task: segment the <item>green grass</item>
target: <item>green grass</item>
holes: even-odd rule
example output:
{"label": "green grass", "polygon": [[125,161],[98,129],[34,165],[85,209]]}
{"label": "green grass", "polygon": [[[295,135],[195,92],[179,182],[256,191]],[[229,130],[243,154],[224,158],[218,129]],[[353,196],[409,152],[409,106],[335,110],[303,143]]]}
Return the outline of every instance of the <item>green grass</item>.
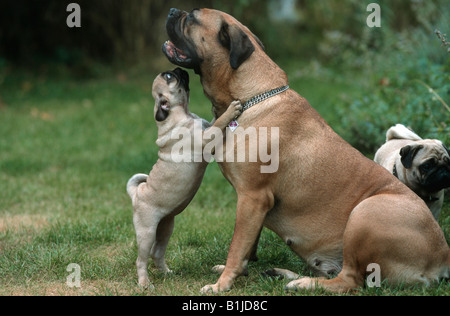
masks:
{"label": "green grass", "polygon": [[[79,81],[68,79],[59,80],[16,73],[5,80],[0,89],[0,295],[198,295],[202,286],[216,282],[218,276],[211,271],[211,267],[225,262],[234,227],[236,196],[234,191],[221,174],[215,162],[209,166],[200,190],[185,212],[176,217],[175,229],[167,251],[167,261],[174,273],[167,276],[150,267],[149,272],[155,291],[141,290],[137,285],[135,261],[137,255],[130,200],[124,188],[129,177],[138,172],[148,173],[157,159],[156,128],[153,118],[153,100],[151,96],[151,85],[156,72],[146,76],[131,77],[126,80],[102,79]],[[260,274],[267,269],[281,267],[310,275],[304,264],[273,232],[264,229],[259,246],[259,262],[249,264],[250,276],[238,278],[232,290],[224,295],[329,295],[323,291],[290,293],[283,291],[287,281],[268,278]],[[352,80],[341,82],[291,75],[291,86],[309,99],[310,103],[333,125],[339,123],[334,107],[334,100],[358,95],[358,87],[353,86]],[[449,283],[443,282],[430,288],[403,289],[399,288],[361,289],[351,295],[448,295],[450,291]],[[191,75],[191,111],[211,120],[210,104],[203,95],[198,79]],[[67,267],[72,262],[81,266],[81,289],[71,289],[66,285]],[[450,201],[446,200],[441,222],[448,238],[450,231]]]}

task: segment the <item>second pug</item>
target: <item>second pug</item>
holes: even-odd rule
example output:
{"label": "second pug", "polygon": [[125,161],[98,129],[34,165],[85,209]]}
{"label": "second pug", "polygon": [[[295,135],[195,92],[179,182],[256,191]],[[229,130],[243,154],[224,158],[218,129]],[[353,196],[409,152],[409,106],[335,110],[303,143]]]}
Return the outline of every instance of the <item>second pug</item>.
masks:
{"label": "second pug", "polygon": [[449,151],[440,140],[434,139],[423,139],[415,133],[404,126],[404,125],[398,124],[388,130],[386,136],[386,143],[376,152],[374,160],[394,174],[398,179],[404,183],[425,201],[437,221],[438,221],[444,199],[444,189],[450,187],[450,160]]}
{"label": "second pug", "polygon": [[[127,191],[132,200],[134,211],[133,220],[137,236],[138,256],[136,263],[139,284],[144,287],[149,286],[147,267],[149,256],[153,259],[157,267],[164,272],[169,272],[164,257],[166,249],[174,227],[174,217],[183,211],[195,195],[202,181],[208,162],[202,159],[199,163],[195,158],[202,155],[205,142],[200,148],[190,147],[196,141],[192,139],[196,133],[194,132],[195,120],[201,120],[203,132],[201,136],[203,141],[211,138],[208,132],[213,130],[208,122],[189,112],[188,106],[189,96],[189,77],[187,72],[178,68],[173,71],[169,71],[158,75],[153,84],[153,96],[155,100],[155,118],[158,128],[158,138],[156,143],[159,147],[158,160],[149,174],[136,174],[127,182]],[[227,111],[214,122],[213,127],[224,130],[229,122],[239,114],[242,107],[240,101],[235,101],[230,104]],[[175,162],[172,150],[176,144],[180,148],[194,149],[190,153],[191,161]],[[190,136],[177,139],[171,137],[174,131],[188,131]]]}

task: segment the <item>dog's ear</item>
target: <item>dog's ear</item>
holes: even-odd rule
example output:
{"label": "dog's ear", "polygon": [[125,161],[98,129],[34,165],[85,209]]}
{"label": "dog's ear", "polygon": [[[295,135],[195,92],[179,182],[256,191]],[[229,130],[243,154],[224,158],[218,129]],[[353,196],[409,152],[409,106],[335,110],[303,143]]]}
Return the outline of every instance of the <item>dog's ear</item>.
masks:
{"label": "dog's ear", "polygon": [[255,50],[255,47],[246,33],[236,25],[230,25],[223,21],[218,37],[219,37],[219,41],[222,45],[230,50],[230,64],[233,69],[238,69],[242,63],[248,59]]}
{"label": "dog's ear", "polygon": [[415,157],[419,150],[423,148],[423,145],[410,145],[403,147],[400,151],[401,161],[404,167],[408,169],[412,167],[412,164]]}
{"label": "dog's ear", "polygon": [[187,92],[189,92],[190,91],[189,86],[189,74],[184,70],[180,68],[177,68],[172,71],[180,78],[180,83]]}

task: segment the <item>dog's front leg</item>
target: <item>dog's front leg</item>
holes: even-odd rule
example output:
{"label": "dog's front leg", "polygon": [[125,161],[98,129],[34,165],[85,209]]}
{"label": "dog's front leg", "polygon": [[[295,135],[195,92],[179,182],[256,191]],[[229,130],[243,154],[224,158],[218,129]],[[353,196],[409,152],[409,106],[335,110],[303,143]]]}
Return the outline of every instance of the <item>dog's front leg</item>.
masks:
{"label": "dog's front leg", "polygon": [[215,293],[230,290],[233,283],[236,278],[244,273],[255,243],[259,237],[267,212],[272,209],[274,200],[273,195],[259,192],[253,193],[238,194],[238,198],[235,229],[231,243],[225,268],[217,283],[212,285],[207,285],[201,289],[201,293],[206,293],[211,292]]}

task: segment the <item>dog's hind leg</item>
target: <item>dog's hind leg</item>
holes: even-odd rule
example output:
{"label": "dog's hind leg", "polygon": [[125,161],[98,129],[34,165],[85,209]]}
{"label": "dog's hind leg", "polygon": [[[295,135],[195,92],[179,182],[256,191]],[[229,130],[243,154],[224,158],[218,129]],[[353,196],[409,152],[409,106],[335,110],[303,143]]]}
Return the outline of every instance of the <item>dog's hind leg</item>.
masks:
{"label": "dog's hind leg", "polygon": [[148,262],[151,250],[155,242],[157,229],[160,219],[145,212],[140,212],[136,211],[134,215],[133,220],[136,232],[138,252],[138,257],[136,261],[139,285],[146,288],[151,287],[147,272]]}
{"label": "dog's hind leg", "polygon": [[154,261],[156,266],[164,273],[168,273],[172,272],[166,264],[165,259],[165,254],[168,243],[171,236],[173,232],[174,226],[174,216],[169,216],[163,219],[162,219],[158,226],[156,234],[156,239],[151,250],[151,256]]}

